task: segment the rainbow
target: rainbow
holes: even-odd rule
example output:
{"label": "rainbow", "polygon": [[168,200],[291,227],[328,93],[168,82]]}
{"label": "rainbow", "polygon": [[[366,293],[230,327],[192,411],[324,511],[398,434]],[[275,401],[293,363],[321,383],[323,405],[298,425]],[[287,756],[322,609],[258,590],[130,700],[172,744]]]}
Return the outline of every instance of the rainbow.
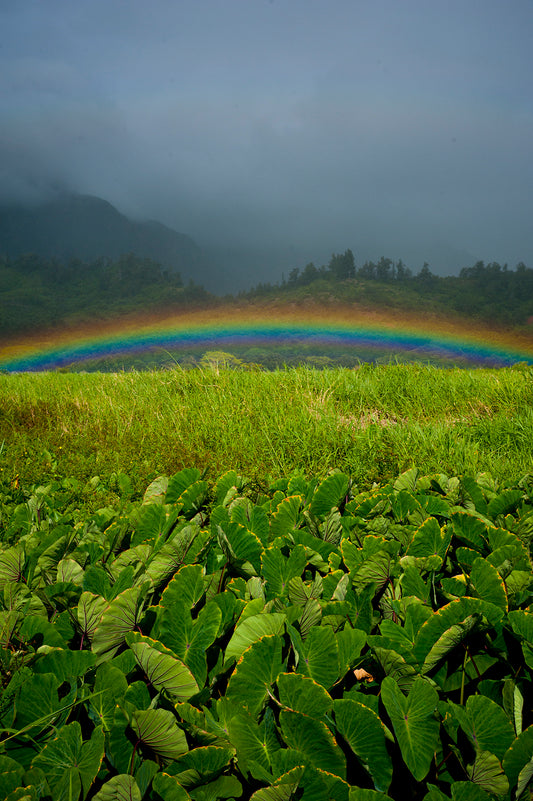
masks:
{"label": "rainbow", "polygon": [[138,317],[107,322],[102,326],[84,327],[0,344],[0,369],[9,372],[42,371],[82,364],[94,360],[151,352],[202,350],[261,347],[273,349],[287,347],[320,353],[351,350],[355,355],[376,353],[451,363],[493,366],[504,366],[519,362],[533,363],[533,338],[471,325],[465,321],[409,317],[401,314],[371,312],[349,308],[333,310],[217,307],[213,309],[147,318]]}

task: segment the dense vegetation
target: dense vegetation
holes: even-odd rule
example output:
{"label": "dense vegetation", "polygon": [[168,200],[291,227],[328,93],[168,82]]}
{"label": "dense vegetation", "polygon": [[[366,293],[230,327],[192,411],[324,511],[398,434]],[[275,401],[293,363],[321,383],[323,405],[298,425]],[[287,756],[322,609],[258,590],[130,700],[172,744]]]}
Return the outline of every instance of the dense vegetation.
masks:
{"label": "dense vegetation", "polygon": [[419,310],[422,302],[427,309],[446,314],[455,313],[488,322],[513,327],[530,324],[533,313],[533,270],[520,263],[512,270],[506,265],[479,261],[474,266],[461,269],[459,276],[438,276],[432,273],[427,263],[415,275],[401,260],[395,261],[383,257],[377,262],[367,261],[361,267],[357,267],[352,251],[348,250],[341,254],[333,254],[328,264],[318,268],[311,262],[301,270],[295,267],[281,284],[260,284],[244,296],[251,298],[290,294],[295,298],[319,296],[332,292],[343,302],[356,301],[364,305]]}
{"label": "dense vegetation", "polygon": [[[421,476],[416,468],[368,492],[359,492],[348,475],[334,471],[322,480],[295,476],[275,481],[259,493],[234,470],[209,485],[197,469],[187,469],[149,484],[141,503],[131,501],[131,482],[119,474],[120,503],[89,513],[79,507],[80,483],[71,476],[33,487],[0,483],[0,655],[2,674],[0,693],[0,796],[8,801],[142,801],[212,801],[243,798],[258,801],[515,801],[528,793],[533,773],[533,573],[529,549],[533,534],[533,487],[528,480],[505,490],[491,477]],[[97,493],[100,479],[94,478],[87,489]]]}
{"label": "dense vegetation", "polygon": [[[386,258],[357,267],[351,251],[332,256],[328,265],[317,268],[311,263],[301,270],[296,267],[282,283],[260,285],[235,297],[218,298],[193,282],[184,287],[178,273],[164,269],[156,261],[127,254],[117,259],[100,259],[93,261],[47,259],[31,254],[12,259],[0,259],[0,335],[4,336],[115,318],[128,313],[165,313],[198,307],[204,308],[222,303],[245,302],[256,304],[317,302],[321,304],[356,303],[361,307],[441,314],[447,318],[455,314],[509,328],[525,327],[530,331],[533,314],[533,270],[521,264],[511,271],[506,265],[478,263],[462,270],[459,276],[440,277],[432,274],[427,264],[416,275],[400,260],[396,262]],[[293,362],[289,353],[288,362]]]}
{"label": "dense vegetation", "polygon": [[203,288],[191,283],[184,287],[179,273],[163,269],[159,263],[147,258],[139,258],[131,254],[126,254],[117,259],[100,259],[89,262],[73,259],[67,262],[29,254],[12,260],[0,259],[0,335],[37,331],[67,325],[74,325],[106,319],[134,312],[164,310],[168,312],[198,306],[204,307],[214,301]]}

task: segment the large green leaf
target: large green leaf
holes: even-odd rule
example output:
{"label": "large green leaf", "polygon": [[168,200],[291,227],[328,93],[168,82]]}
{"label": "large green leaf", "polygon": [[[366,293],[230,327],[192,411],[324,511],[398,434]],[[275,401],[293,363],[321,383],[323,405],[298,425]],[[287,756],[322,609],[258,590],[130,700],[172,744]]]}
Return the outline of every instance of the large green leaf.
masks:
{"label": "large green leaf", "polygon": [[247,618],[238,624],[226,648],[224,663],[227,665],[234,659],[238,659],[250,645],[266,635],[279,634],[284,625],[286,620],[286,615],[279,613],[272,613],[268,614],[257,614]]}
{"label": "large green leaf", "polygon": [[163,801],[188,801],[191,797],[174,776],[169,775],[164,772],[159,772],[154,777],[152,784],[152,788]]}
{"label": "large green leaf", "polygon": [[[533,724],[523,731],[514,741],[505,753],[503,760],[503,767],[510,783],[511,787],[517,786],[516,795],[516,799],[521,794],[533,776]],[[517,791],[520,787],[520,793]]]}
{"label": "large green leaf", "polygon": [[443,561],[450,542],[451,536],[445,529],[441,529],[438,522],[434,517],[430,517],[417,529],[406,552],[407,554],[418,558],[423,557],[438,556]]}
{"label": "large green leaf", "polygon": [[391,797],[381,792],[374,790],[355,787],[351,787],[349,793],[349,801],[392,801]]}
{"label": "large green leaf", "polygon": [[316,516],[321,516],[326,515],[334,508],[338,507],[347,494],[349,483],[349,477],[342,473],[333,473],[324,479],[314,492],[309,509],[311,515]]}
{"label": "large green leaf", "polygon": [[417,781],[422,781],[429,771],[432,759],[438,746],[439,724],[435,714],[438,701],[438,695],[434,688],[423,678],[416,679],[407,697],[405,697],[394,679],[388,676],[383,679],[381,687],[381,697],[392,723],[404,761]]}
{"label": "large green leaf", "polygon": [[275,683],[280,673],[283,669],[282,654],[282,642],[280,637],[275,634],[263,637],[251,645],[240,658],[234,671],[230,678],[226,693],[227,698],[241,704],[254,717],[259,714]]}
{"label": "large green leaf", "polygon": [[304,713],[311,717],[322,719],[332,710],[333,700],[322,686],[309,677],[293,673],[281,673],[277,680],[280,702],[282,706],[291,710]]}
{"label": "large green leaf", "polygon": [[[168,609],[164,607],[158,611],[158,618],[155,629],[157,637],[181,659],[191,670],[199,687],[205,684],[207,673],[206,652],[218,635],[222,620],[222,612],[220,606],[214,601],[208,602],[202,609],[195,620],[192,619],[188,601],[184,603],[176,600]],[[228,597],[230,593],[224,593],[222,597]]]}
{"label": "large green leaf", "polygon": [[231,745],[236,749],[237,761],[240,772],[245,776],[251,774],[254,778],[264,781],[271,781],[270,764],[267,745],[267,732],[264,722],[259,724],[253,720],[251,716],[243,712],[235,714],[228,722],[227,728]]}
{"label": "large green leaf", "polygon": [[218,777],[228,766],[234,754],[233,749],[219,746],[206,746],[204,747],[197,747],[183,755],[168,768],[168,772],[178,780],[179,784],[188,790],[195,787],[209,783]]}
{"label": "large green leaf", "polygon": [[132,632],[127,635],[126,639],[138,663],[153,686],[159,691],[164,690],[175,701],[185,701],[198,692],[198,686],[187,666],[168,649],[158,641]]}
{"label": "large green leaf", "polygon": [[185,565],[174,575],[167,585],[161,597],[160,605],[169,608],[176,602],[183,604],[189,609],[194,608],[204,594],[204,570],[201,565],[196,564],[192,565]]}
{"label": "large green leaf", "polygon": [[[424,664],[433,649],[443,635],[456,625],[465,624],[464,633],[465,637],[470,630],[470,623],[464,624],[467,619],[475,615],[481,622],[481,616],[485,617],[490,625],[495,626],[500,622],[504,614],[502,610],[490,603],[479,599],[463,597],[455,600],[437,610],[422,624],[414,642],[413,655],[420,665]],[[446,655],[446,650],[441,647],[442,642],[426,665],[426,671],[431,669],[428,665],[432,663],[434,657],[438,657],[434,663]],[[455,633],[460,634],[454,630],[454,634],[450,638],[448,650],[454,647],[460,640],[456,638]]]}
{"label": "large green leaf", "polygon": [[82,791],[84,799],[97,774],[104,755],[104,734],[100,728],[95,729],[89,741],[82,742],[81,725],[76,721],[60,729],[56,738],[49,742],[35,758],[32,764],[32,768],[41,768],[46,776],[55,801],[76,801]]}
{"label": "large green leaf", "polygon": [[148,709],[146,710],[136,710],[132,716],[131,726],[144,746],[148,747],[157,755],[166,760],[176,760],[189,749],[184,731],[178,727],[176,719],[170,711],[162,709]]}
{"label": "large green leaf", "polygon": [[290,801],[295,797],[294,795],[298,787],[304,771],[304,767],[297,767],[278,777],[274,783],[268,787],[262,788],[254,793],[250,798],[250,801]]}
{"label": "large green leaf", "polygon": [[467,774],[471,782],[472,782],[491,794],[502,796],[506,795],[509,789],[509,783],[499,760],[493,753],[481,750],[476,753],[475,762],[471,765],[467,766]]}
{"label": "large green leaf", "polygon": [[314,767],[320,768],[344,779],[346,778],[346,761],[344,755],[327,726],[323,723],[302,713],[282,709],[280,713],[280,723],[282,736],[289,747],[295,749],[305,756],[306,763]]}
{"label": "large green leaf", "polygon": [[470,576],[470,581],[478,597],[493,604],[507,612],[508,606],[508,600],[504,582],[496,569],[487,561],[484,558],[480,557],[474,560]]}
{"label": "large green leaf", "polygon": [[501,706],[486,696],[480,695],[474,695],[469,697],[464,707],[448,702],[449,706],[476,749],[493,753],[501,760],[515,739],[513,726]]}
{"label": "large green leaf", "polygon": [[335,721],[337,729],[372,777],[376,789],[383,793],[388,789],[392,780],[392,763],[386,747],[385,729],[377,714],[367,706],[350,699],[339,699],[334,702]]}
{"label": "large green leaf", "polygon": [[108,662],[104,662],[96,671],[93,695],[90,699],[90,710],[92,714],[103,728],[104,732],[110,732],[113,726],[116,705],[122,701],[128,687],[125,675],[119,669]]}
{"label": "large green leaf", "polygon": [[297,672],[307,675],[329,690],[339,677],[339,663],[337,642],[333,630],[328,626],[316,626],[311,629],[305,642],[299,641],[298,634],[292,629],[288,629],[294,643],[297,643],[301,653],[298,663]]}
{"label": "large green leaf", "polygon": [[133,776],[125,774],[120,774],[112,778],[104,784],[100,790],[94,797],[93,801],[141,801],[142,798],[141,793]]}
{"label": "large green leaf", "polygon": [[92,649],[100,662],[110,658],[116,653],[125,640],[125,635],[136,627],[140,610],[141,591],[139,587],[133,587],[122,592],[114,599],[104,611],[93,636]]}

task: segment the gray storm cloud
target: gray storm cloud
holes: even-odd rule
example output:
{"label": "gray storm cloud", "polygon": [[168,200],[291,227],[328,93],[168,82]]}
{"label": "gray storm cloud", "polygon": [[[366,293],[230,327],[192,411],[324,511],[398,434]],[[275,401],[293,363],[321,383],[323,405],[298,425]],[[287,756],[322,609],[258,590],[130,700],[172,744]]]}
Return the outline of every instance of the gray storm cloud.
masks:
{"label": "gray storm cloud", "polygon": [[201,246],[285,251],[320,260],[329,252],[350,247],[363,258],[387,255],[417,262],[434,259],[438,271],[457,271],[468,258],[532,263],[531,214],[533,116],[530,45],[533,15],[529,2],[484,2],[432,4],[415,0],[374,3],[346,0],[274,2],[224,0],[143,3],[112,0],[81,4],[52,0],[48,3],[4,3],[1,8],[0,100],[0,198],[34,201],[59,188],[102,196],[132,216],[157,219],[193,236]]}

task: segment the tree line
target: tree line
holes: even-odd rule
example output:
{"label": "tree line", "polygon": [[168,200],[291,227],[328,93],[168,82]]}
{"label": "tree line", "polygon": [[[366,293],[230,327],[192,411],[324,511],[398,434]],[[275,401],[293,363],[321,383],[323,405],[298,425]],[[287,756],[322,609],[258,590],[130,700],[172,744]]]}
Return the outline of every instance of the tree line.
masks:
{"label": "tree line", "polygon": [[320,294],[325,288],[329,292],[338,292],[346,301],[377,302],[381,299],[406,308],[417,307],[421,298],[438,306],[477,318],[515,326],[530,323],[533,316],[533,270],[520,261],[513,270],[506,264],[477,262],[471,267],[462,268],[458,276],[439,276],[431,272],[430,265],[426,262],[416,274],[400,259],[396,261],[382,256],[378,261],[366,261],[358,268],[351,248],[342,253],[333,253],[327,265],[316,267],[312,261],[301,269],[296,267],[278,284],[260,283],[246,294],[249,298],[273,294],[305,291],[307,295]]}

